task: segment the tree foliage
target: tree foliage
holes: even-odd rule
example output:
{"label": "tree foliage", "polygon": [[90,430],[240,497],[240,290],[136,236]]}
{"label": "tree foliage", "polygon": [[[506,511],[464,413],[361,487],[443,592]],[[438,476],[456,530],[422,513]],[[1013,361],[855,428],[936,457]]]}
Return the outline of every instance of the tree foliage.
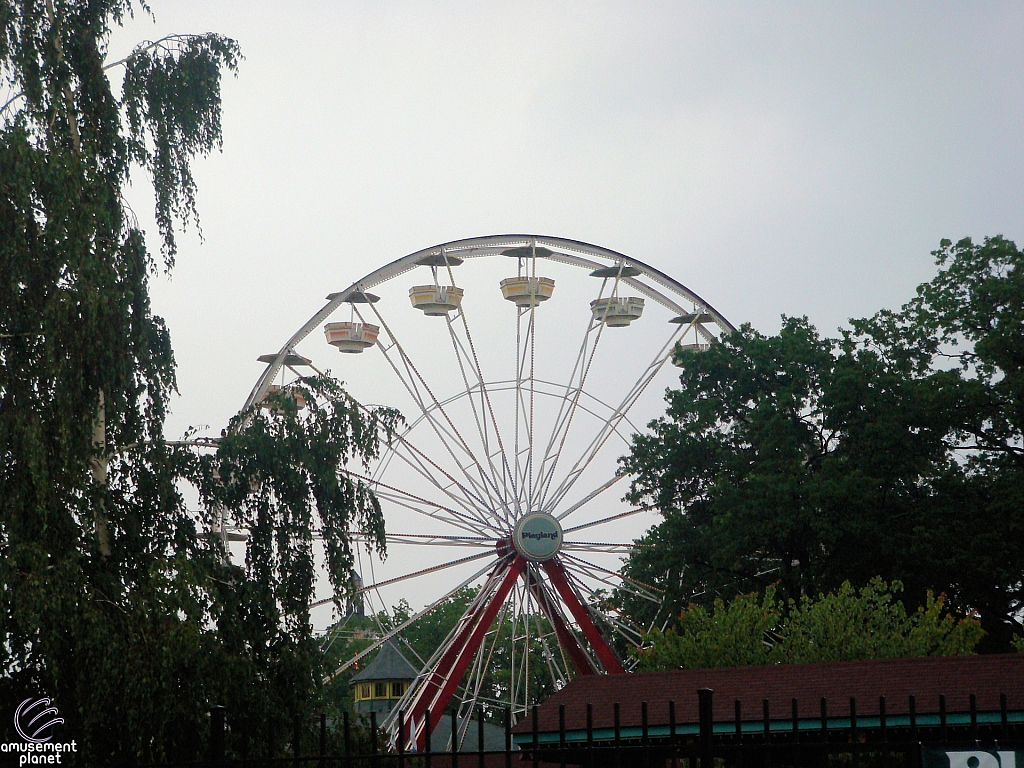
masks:
{"label": "tree foliage", "polygon": [[709,610],[698,604],[683,611],[674,629],[651,632],[640,655],[641,669],[660,669],[724,667],[779,663],[805,663],[938,655],[960,655],[972,653],[984,634],[975,618],[956,619],[945,610],[945,597],[928,594],[924,605],[909,615],[897,596],[903,587],[898,581],[889,585],[877,577],[858,591],[845,581],[837,590],[813,599],[805,595],[798,601],[781,601],[773,585],[763,592],[740,595],[727,603],[717,598]]}
{"label": "tree foliage", "polygon": [[[680,351],[681,388],[668,391],[668,413],[651,424],[651,433],[637,436],[621,467],[634,475],[630,500],[656,506],[665,517],[626,566],[635,577],[664,588],[674,612],[693,601],[704,603],[776,582],[787,599],[837,588],[844,580],[863,584],[876,575],[906,583],[911,604],[922,604],[929,589],[947,594],[949,607],[965,616],[976,610],[988,634],[985,647],[1005,649],[1019,626],[1024,586],[1024,256],[1011,241],[996,236],[981,243],[944,241],[935,253],[941,271],[898,312],[883,311],[868,319],[855,321],[836,339],[823,338],[804,318],[784,318],[780,333],[766,337],[747,325],[706,352]],[[620,598],[634,614],[643,616],[645,607]]]}
{"label": "tree foliage", "polygon": [[[296,718],[308,715],[320,693],[320,655],[309,631],[313,534],[324,538],[333,585],[347,584],[350,529],[380,543],[381,513],[367,490],[337,466],[371,458],[395,421],[393,413],[358,411],[336,383],[320,378],[302,383],[308,408],[300,414],[293,399],[279,394],[235,423],[215,454],[204,455],[163,440],[164,415],[176,381],[168,329],[150,308],[149,281],[156,268],[173,264],[176,227],[197,219],[191,161],[221,146],[220,77],[238,67],[238,45],[222,35],[182,35],[140,45],[125,61],[119,96],[104,55],[112,28],[134,9],[129,0],[31,0],[0,5],[0,72],[15,96],[3,107],[0,131],[0,609],[0,710],[10,713],[26,693],[46,694],[56,703],[83,762],[189,760],[203,755],[208,708],[216,703],[228,706],[235,754],[280,754]],[[162,260],[154,259],[121,191],[138,172],[152,180]],[[203,533],[220,526],[221,517],[252,528],[244,567],[230,566],[220,541]],[[187,510],[180,483],[194,483],[206,503],[204,513]],[[0,738],[12,740],[6,716]]]}

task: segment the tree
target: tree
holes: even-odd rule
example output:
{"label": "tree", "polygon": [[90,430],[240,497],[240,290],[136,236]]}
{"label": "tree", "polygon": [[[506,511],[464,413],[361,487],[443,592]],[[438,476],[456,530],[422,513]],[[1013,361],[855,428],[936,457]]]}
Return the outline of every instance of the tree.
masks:
{"label": "tree", "polygon": [[743,666],[776,663],[803,663],[941,655],[960,655],[972,653],[984,634],[978,622],[971,618],[956,619],[945,611],[945,597],[928,594],[926,604],[910,615],[897,597],[903,586],[897,582],[890,585],[876,578],[858,591],[845,581],[836,592],[787,602],[779,600],[772,585],[762,593],[741,594],[728,603],[717,598],[710,610],[698,605],[683,611],[675,628],[649,634],[647,647],[639,653],[641,668],[647,670]]}
{"label": "tree", "polygon": [[[166,326],[149,308],[149,276],[174,264],[176,227],[196,218],[192,160],[221,146],[220,76],[237,68],[240,50],[234,41],[215,34],[174,36],[141,45],[119,64],[124,77],[119,98],[111,85],[105,47],[112,28],[134,10],[130,0],[30,0],[0,8],[0,71],[15,95],[4,105],[0,142],[0,616],[0,709],[10,713],[27,691],[52,696],[84,762],[190,760],[202,756],[208,707],[227,703],[239,753],[279,754],[291,731],[291,721],[310,712],[320,694],[317,659],[303,602],[311,589],[313,523],[326,539],[331,578],[336,587],[345,582],[350,528],[382,543],[380,511],[366,489],[338,472],[337,462],[366,460],[386,436],[394,414],[359,411],[334,382],[311,379],[302,385],[308,408],[300,415],[294,398],[280,394],[236,422],[214,456],[165,442],[163,419],[175,383],[173,354]],[[122,197],[123,186],[140,170],[152,180],[162,257],[154,258]],[[201,533],[218,525],[220,513],[252,529],[245,568],[229,565],[220,542]],[[195,483],[208,505],[202,516],[186,510],[179,483]]]}
{"label": "tree", "polygon": [[[1020,250],[1000,237],[977,246],[967,240],[953,246],[946,240],[935,254],[942,269],[902,310],[855,322],[837,339],[824,339],[805,319],[785,318],[780,333],[766,338],[748,325],[705,352],[680,351],[681,387],[668,393],[668,413],[651,424],[651,434],[637,436],[621,468],[634,475],[630,500],[656,506],[665,517],[626,564],[633,577],[663,587],[673,610],[777,583],[781,595],[792,599],[878,576],[906,583],[909,602],[923,605],[928,589],[946,593],[951,608],[965,616],[977,610],[988,635],[983,648],[1007,648],[1011,634],[1018,632],[1024,573],[1024,488],[1022,438],[1024,344],[1020,332],[1024,309]],[[629,610],[641,616],[645,608],[619,595]]]}

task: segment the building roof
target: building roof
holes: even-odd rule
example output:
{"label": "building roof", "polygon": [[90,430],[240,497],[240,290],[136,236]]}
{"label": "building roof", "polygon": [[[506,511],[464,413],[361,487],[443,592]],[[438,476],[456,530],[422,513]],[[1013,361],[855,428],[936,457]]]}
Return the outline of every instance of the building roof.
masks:
{"label": "building roof", "polygon": [[387,640],[383,645],[372,662],[364,669],[351,679],[352,684],[359,682],[387,680],[414,680],[419,672],[401,653],[391,640]]}
{"label": "building roof", "polygon": [[[641,724],[641,702],[647,702],[649,725],[669,723],[669,702],[674,701],[676,723],[699,723],[697,690],[712,688],[714,721],[734,721],[736,701],[740,702],[742,721],[762,719],[764,699],[768,701],[771,719],[791,719],[793,698],[798,700],[800,718],[819,718],[821,697],[826,697],[829,717],[848,717],[851,697],[856,697],[857,717],[879,715],[879,696],[885,696],[887,716],[908,714],[909,696],[914,695],[917,713],[938,713],[940,695],[944,695],[947,712],[969,712],[969,696],[975,693],[977,711],[999,712],[1001,694],[1006,694],[1008,710],[1024,711],[1024,654],[912,658],[808,664],[772,665],[578,677],[538,707],[538,730],[545,733],[559,730],[559,705],[565,705],[566,729],[586,729],[586,704],[592,704],[594,726],[606,727],[612,723],[614,703],[620,703],[620,722],[623,727]],[[533,718],[523,717],[513,730],[517,733],[530,733]]]}

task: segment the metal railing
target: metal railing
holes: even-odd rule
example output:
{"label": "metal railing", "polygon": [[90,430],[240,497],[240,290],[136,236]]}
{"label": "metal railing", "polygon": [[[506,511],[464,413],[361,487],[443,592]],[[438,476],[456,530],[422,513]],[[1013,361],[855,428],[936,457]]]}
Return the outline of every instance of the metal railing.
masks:
{"label": "metal railing", "polygon": [[[429,740],[423,753],[407,752],[403,743],[390,748],[378,730],[375,713],[370,714],[361,749],[354,743],[352,722],[347,714],[332,727],[324,714],[319,717],[319,750],[305,755],[297,737],[291,756],[277,758],[237,759],[225,752],[225,712],[220,707],[212,711],[208,760],[193,765],[243,768],[289,764],[325,768],[507,768],[515,766],[583,766],[590,768],[633,766],[668,768],[835,768],[932,768],[950,765],[934,755],[952,751],[993,756],[986,762],[965,763],[966,768],[1008,768],[1017,745],[1016,768],[1024,768],[1024,710],[1008,710],[1006,694],[1001,694],[999,710],[979,710],[973,693],[966,711],[948,711],[945,696],[939,696],[938,707],[920,713],[915,696],[909,696],[901,712],[890,715],[885,696],[877,698],[877,710],[865,715],[856,698],[840,703],[822,698],[808,707],[793,697],[788,712],[772,712],[766,699],[757,714],[743,712],[740,700],[735,700],[730,719],[715,718],[712,690],[698,690],[698,722],[677,722],[675,701],[669,701],[662,712],[652,713],[647,702],[631,702],[630,725],[623,725],[623,706],[614,702],[611,723],[595,724],[592,704],[585,705],[586,728],[566,728],[566,706],[558,707],[558,730],[540,730],[538,707],[532,709],[528,729],[512,727],[508,711],[503,712],[504,742],[500,749],[486,749],[484,711],[477,712],[475,750],[431,751]],[[465,743],[468,728],[474,727],[451,716],[451,744]]]}

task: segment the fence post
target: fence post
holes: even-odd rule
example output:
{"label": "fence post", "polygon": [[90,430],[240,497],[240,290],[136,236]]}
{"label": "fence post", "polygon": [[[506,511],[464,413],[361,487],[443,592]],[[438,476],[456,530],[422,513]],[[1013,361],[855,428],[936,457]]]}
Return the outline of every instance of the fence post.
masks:
{"label": "fence post", "polygon": [[370,741],[372,757],[372,765],[379,766],[377,736],[377,731],[376,712],[371,710],[370,715]]}
{"label": "fence post", "polygon": [[397,722],[398,728],[397,748],[398,754],[398,768],[404,768],[405,764],[405,711],[400,709],[398,713],[398,718]]}
{"label": "fence post", "polygon": [[345,764],[346,768],[350,768],[352,763],[351,758],[351,739],[349,713],[347,711],[343,713],[344,744],[345,754]]}
{"label": "fence post", "polygon": [[505,708],[504,718],[505,732],[505,764],[506,768],[511,768],[511,748],[512,744],[511,733],[511,712],[510,708]]}
{"label": "fence post", "polygon": [[641,702],[641,717],[642,741],[644,768],[650,768],[650,759],[648,721],[648,708],[646,700]]}
{"label": "fence post", "polygon": [[945,696],[946,695],[940,694],[939,699],[939,710],[941,733],[941,740],[944,744],[948,742],[947,733],[946,701]]}
{"label": "fence post", "polygon": [[620,716],[620,707],[619,702],[615,702],[613,706],[614,748],[615,746],[615,762],[616,768],[621,768],[621,739]]}
{"label": "fence post", "polygon": [[484,724],[484,714],[483,705],[478,705],[478,725],[477,729],[478,741],[478,753],[479,757],[478,764],[479,768],[485,768]]}
{"label": "fence post", "polygon": [[594,764],[593,720],[593,714],[592,703],[587,703],[586,708],[587,745],[588,765],[589,768],[593,768]]}
{"label": "fence post", "polygon": [[425,764],[426,768],[431,768],[432,762],[432,726],[429,706],[424,713],[425,747]]}
{"label": "fence post", "polygon": [[677,768],[678,763],[677,756],[676,721],[675,704],[673,699],[668,702],[669,732],[669,743],[671,750],[671,768]]}
{"label": "fence post", "polygon": [[734,702],[735,741],[736,743],[736,767],[742,768],[743,762],[742,723],[742,718],[741,701],[737,698]]}
{"label": "fence post", "polygon": [[532,756],[532,763],[535,768],[539,768],[539,755],[538,751],[539,747],[538,722],[538,707],[535,703],[532,707],[532,745],[533,749]]}
{"label": "fence post", "polygon": [[224,764],[225,760],[225,707],[217,705],[211,708],[210,713],[210,737],[208,746],[209,760],[213,765],[220,766]]}
{"label": "fence post", "polygon": [[796,768],[801,768],[802,764],[802,757],[800,743],[798,708],[798,702],[797,698],[791,698],[792,718],[792,733],[794,742],[795,758],[795,762]]}
{"label": "fence post", "polygon": [[909,695],[909,702],[910,730],[912,744],[910,753],[907,758],[907,762],[910,768],[919,768],[921,757],[919,746],[919,740],[917,727],[916,706],[916,700],[914,695]]}
{"label": "fence post", "polygon": [[560,768],[565,768],[566,764],[565,759],[565,749],[566,745],[565,736],[565,704],[559,704],[559,746]]}
{"label": "fence post", "polygon": [[827,768],[828,764],[828,739],[829,741],[827,710],[827,698],[823,696],[820,701],[820,717],[821,721],[820,725],[821,731],[821,764],[822,768]]}
{"label": "fence post", "polygon": [[451,715],[452,719],[451,724],[451,768],[457,768],[458,764],[458,723],[457,719],[458,715],[458,708],[453,708]]}
{"label": "fence post", "polygon": [[326,714],[321,712],[320,717],[319,748],[319,768],[326,768]]}
{"label": "fence post", "polygon": [[1000,704],[1001,732],[1000,738],[1004,741],[1008,739],[1008,722],[1007,701],[1007,697],[1005,693],[1000,693]]}
{"label": "fence post", "polygon": [[850,697],[850,723],[851,737],[852,763],[855,768],[859,763],[859,742],[857,728],[856,701],[854,697]]}
{"label": "fence post", "polygon": [[880,734],[883,744],[887,743],[887,726],[886,703],[886,699],[883,694],[879,699]]}
{"label": "fence post", "polygon": [[714,768],[713,763],[713,709],[712,702],[713,690],[708,688],[702,688],[698,690],[699,718],[700,762],[700,768]]}

